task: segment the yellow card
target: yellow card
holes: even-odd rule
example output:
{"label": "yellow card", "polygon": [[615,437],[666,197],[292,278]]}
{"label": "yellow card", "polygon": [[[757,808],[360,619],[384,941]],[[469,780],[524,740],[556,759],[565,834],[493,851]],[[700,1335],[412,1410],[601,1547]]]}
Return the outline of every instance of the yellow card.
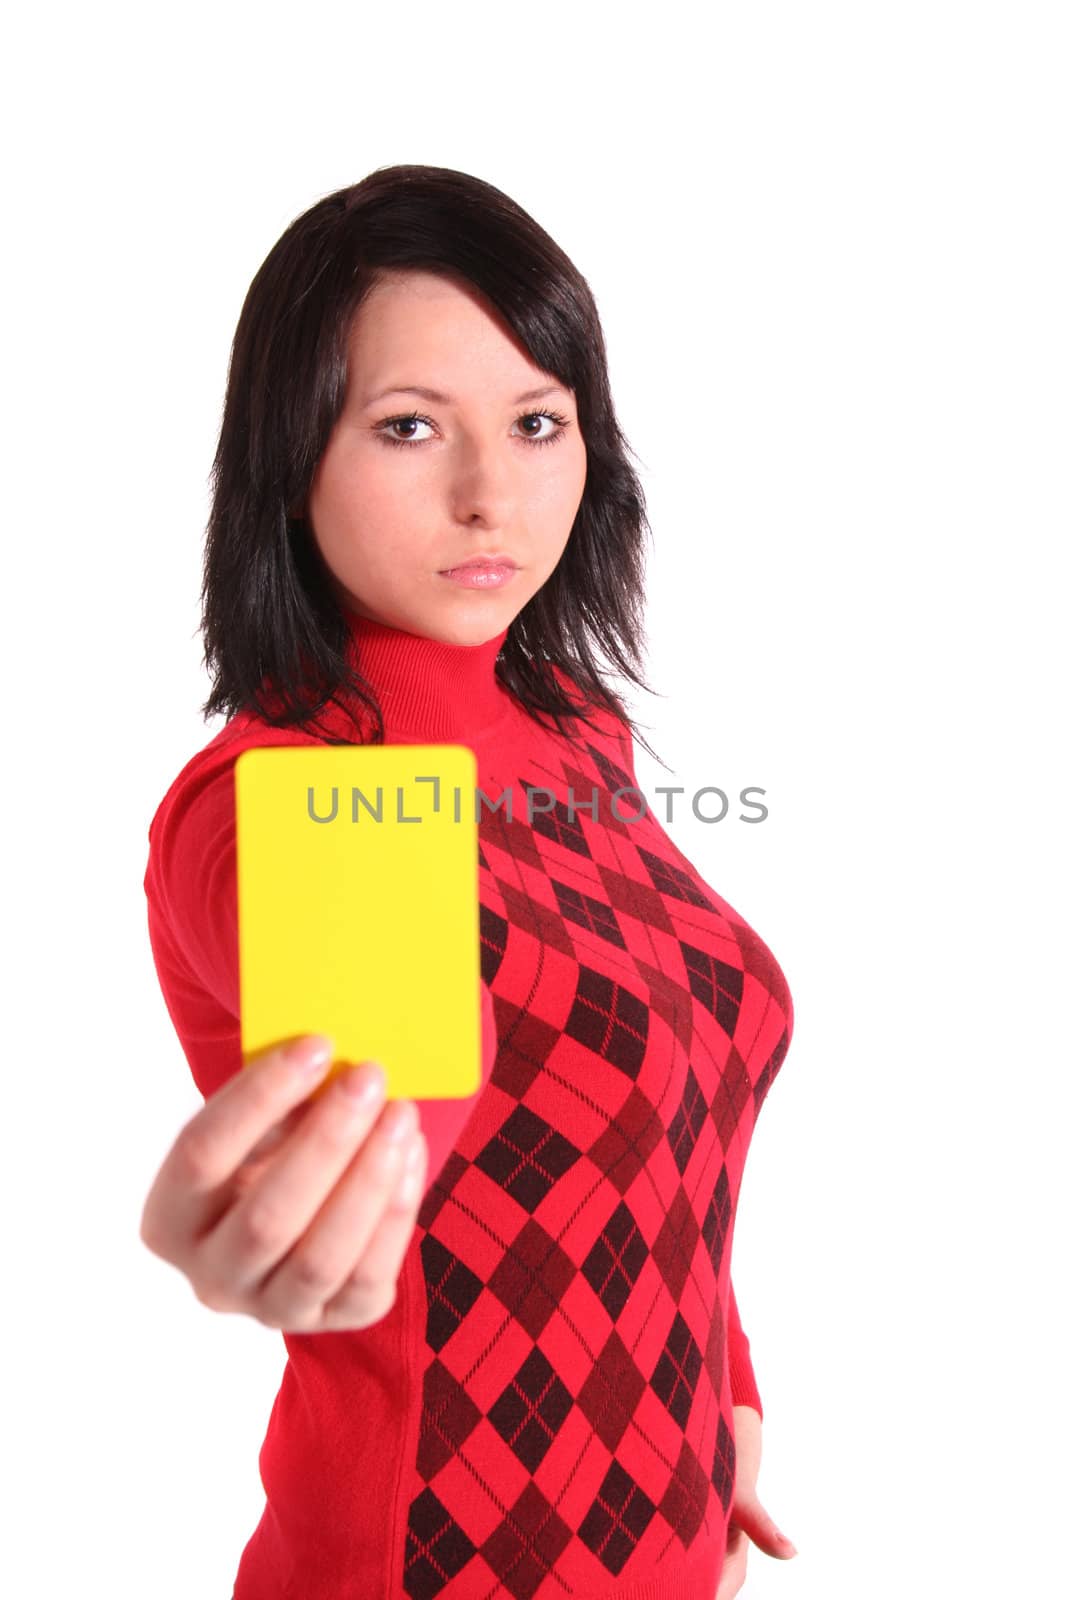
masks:
{"label": "yellow card", "polygon": [[242,1051],[246,1060],[291,1035],[320,1032],[333,1038],[336,1060],[381,1062],[390,1098],[466,1097],[481,1083],[480,931],[475,800],[477,765],[473,750],[461,745],[261,746],[242,752],[234,763]]}

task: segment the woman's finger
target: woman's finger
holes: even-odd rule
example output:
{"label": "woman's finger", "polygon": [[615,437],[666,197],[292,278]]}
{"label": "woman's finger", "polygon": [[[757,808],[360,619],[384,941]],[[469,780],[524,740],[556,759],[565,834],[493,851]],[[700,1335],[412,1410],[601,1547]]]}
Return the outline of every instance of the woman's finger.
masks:
{"label": "woman's finger", "polygon": [[317,1035],[304,1037],[253,1060],[213,1095],[181,1131],[162,1164],[144,1203],[140,1238],[154,1252],[179,1265],[189,1245],[216,1221],[219,1189],[272,1129],[308,1096],[311,1089],[324,1078],[332,1060],[332,1040]]}
{"label": "woman's finger", "polygon": [[359,1298],[383,1285],[396,1283],[409,1244],[424,1194],[427,1163],[427,1145],[425,1136],[420,1133],[410,1148],[408,1162],[396,1185],[374,1233],[349,1276],[323,1308],[324,1320],[343,1319],[354,1298]]}
{"label": "woman's finger", "polygon": [[[267,1256],[265,1236],[254,1253],[268,1264],[254,1276],[246,1279],[246,1294],[254,1293],[260,1310],[282,1327],[304,1326],[336,1292],[365,1251],[388,1204],[403,1165],[407,1145],[416,1130],[417,1108],[409,1101],[391,1101],[347,1169],[330,1188],[327,1200],[312,1209],[312,1215],[291,1231],[297,1242]],[[253,1256],[245,1239],[246,1260],[250,1269]],[[266,1216],[274,1216],[276,1208],[268,1201]]]}

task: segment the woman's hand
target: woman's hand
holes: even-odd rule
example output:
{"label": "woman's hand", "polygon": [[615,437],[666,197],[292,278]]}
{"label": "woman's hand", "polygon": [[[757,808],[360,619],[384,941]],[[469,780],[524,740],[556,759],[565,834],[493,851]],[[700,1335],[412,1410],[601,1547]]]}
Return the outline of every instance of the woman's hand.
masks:
{"label": "woman's hand", "polygon": [[762,1423],[759,1412],[750,1406],[738,1405],[734,1407],[734,1426],[736,1450],[735,1487],[723,1567],[714,1600],[733,1600],[743,1586],[746,1576],[748,1548],[750,1540],[766,1553],[780,1559],[789,1559],[798,1553],[790,1540],[778,1530],[758,1499],[755,1486],[760,1464],[762,1444]]}
{"label": "woman's hand", "polygon": [[382,1319],[395,1303],[397,1278],[412,1234],[425,1180],[426,1140],[418,1128],[418,1110],[409,1100],[392,1101],[383,1112],[385,1081],[381,1068],[370,1062],[336,1072],[321,1094],[307,1098],[330,1066],[333,1042],[309,1035],[264,1053],[229,1080],[182,1129],[157,1175],[145,1203],[141,1225],[142,1243],[187,1275],[199,1300],[213,1310],[248,1314],[271,1328],[304,1333],[361,1329]]}

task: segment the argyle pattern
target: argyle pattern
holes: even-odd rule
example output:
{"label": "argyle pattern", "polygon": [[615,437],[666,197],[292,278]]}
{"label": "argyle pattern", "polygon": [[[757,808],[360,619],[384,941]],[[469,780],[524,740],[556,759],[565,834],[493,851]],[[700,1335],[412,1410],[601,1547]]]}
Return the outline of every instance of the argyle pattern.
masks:
{"label": "argyle pattern", "polygon": [[[700,1540],[721,1540],[734,1493],[735,1454],[726,1354],[730,1252],[743,1165],[756,1118],[788,1048],[794,1015],[788,988],[774,957],[750,927],[698,877],[655,818],[633,794],[609,798],[633,783],[624,742],[606,735],[573,739],[552,768],[531,756],[513,789],[513,814],[483,809],[479,830],[482,974],[493,994],[499,1044],[490,1083],[420,1210],[415,1238],[426,1290],[425,1361],[416,1473],[409,1495],[403,1584],[411,1600],[494,1600],[601,1596],[655,1578]],[[553,809],[528,816],[519,789],[552,791]],[[501,782],[480,768],[479,787],[496,799]]]}

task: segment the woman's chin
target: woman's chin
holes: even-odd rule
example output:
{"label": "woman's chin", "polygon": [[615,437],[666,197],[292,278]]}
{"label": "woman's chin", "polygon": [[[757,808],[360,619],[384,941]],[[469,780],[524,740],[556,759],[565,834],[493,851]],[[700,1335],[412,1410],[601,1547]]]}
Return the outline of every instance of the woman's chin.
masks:
{"label": "woman's chin", "polygon": [[439,638],[443,642],[467,645],[479,645],[498,635],[508,627],[521,607],[515,596],[462,590],[449,598],[447,602],[421,611],[422,625],[416,631]]}
{"label": "woman's chin", "polygon": [[345,602],[346,609],[357,616],[365,616],[382,624],[416,635],[460,646],[478,646],[502,633],[510,624],[525,602],[525,596],[517,594],[514,582],[507,584],[508,593],[466,588],[439,578],[431,594],[420,594],[417,604],[412,604],[412,596],[406,596],[393,605],[383,598],[378,604],[348,597]]}

